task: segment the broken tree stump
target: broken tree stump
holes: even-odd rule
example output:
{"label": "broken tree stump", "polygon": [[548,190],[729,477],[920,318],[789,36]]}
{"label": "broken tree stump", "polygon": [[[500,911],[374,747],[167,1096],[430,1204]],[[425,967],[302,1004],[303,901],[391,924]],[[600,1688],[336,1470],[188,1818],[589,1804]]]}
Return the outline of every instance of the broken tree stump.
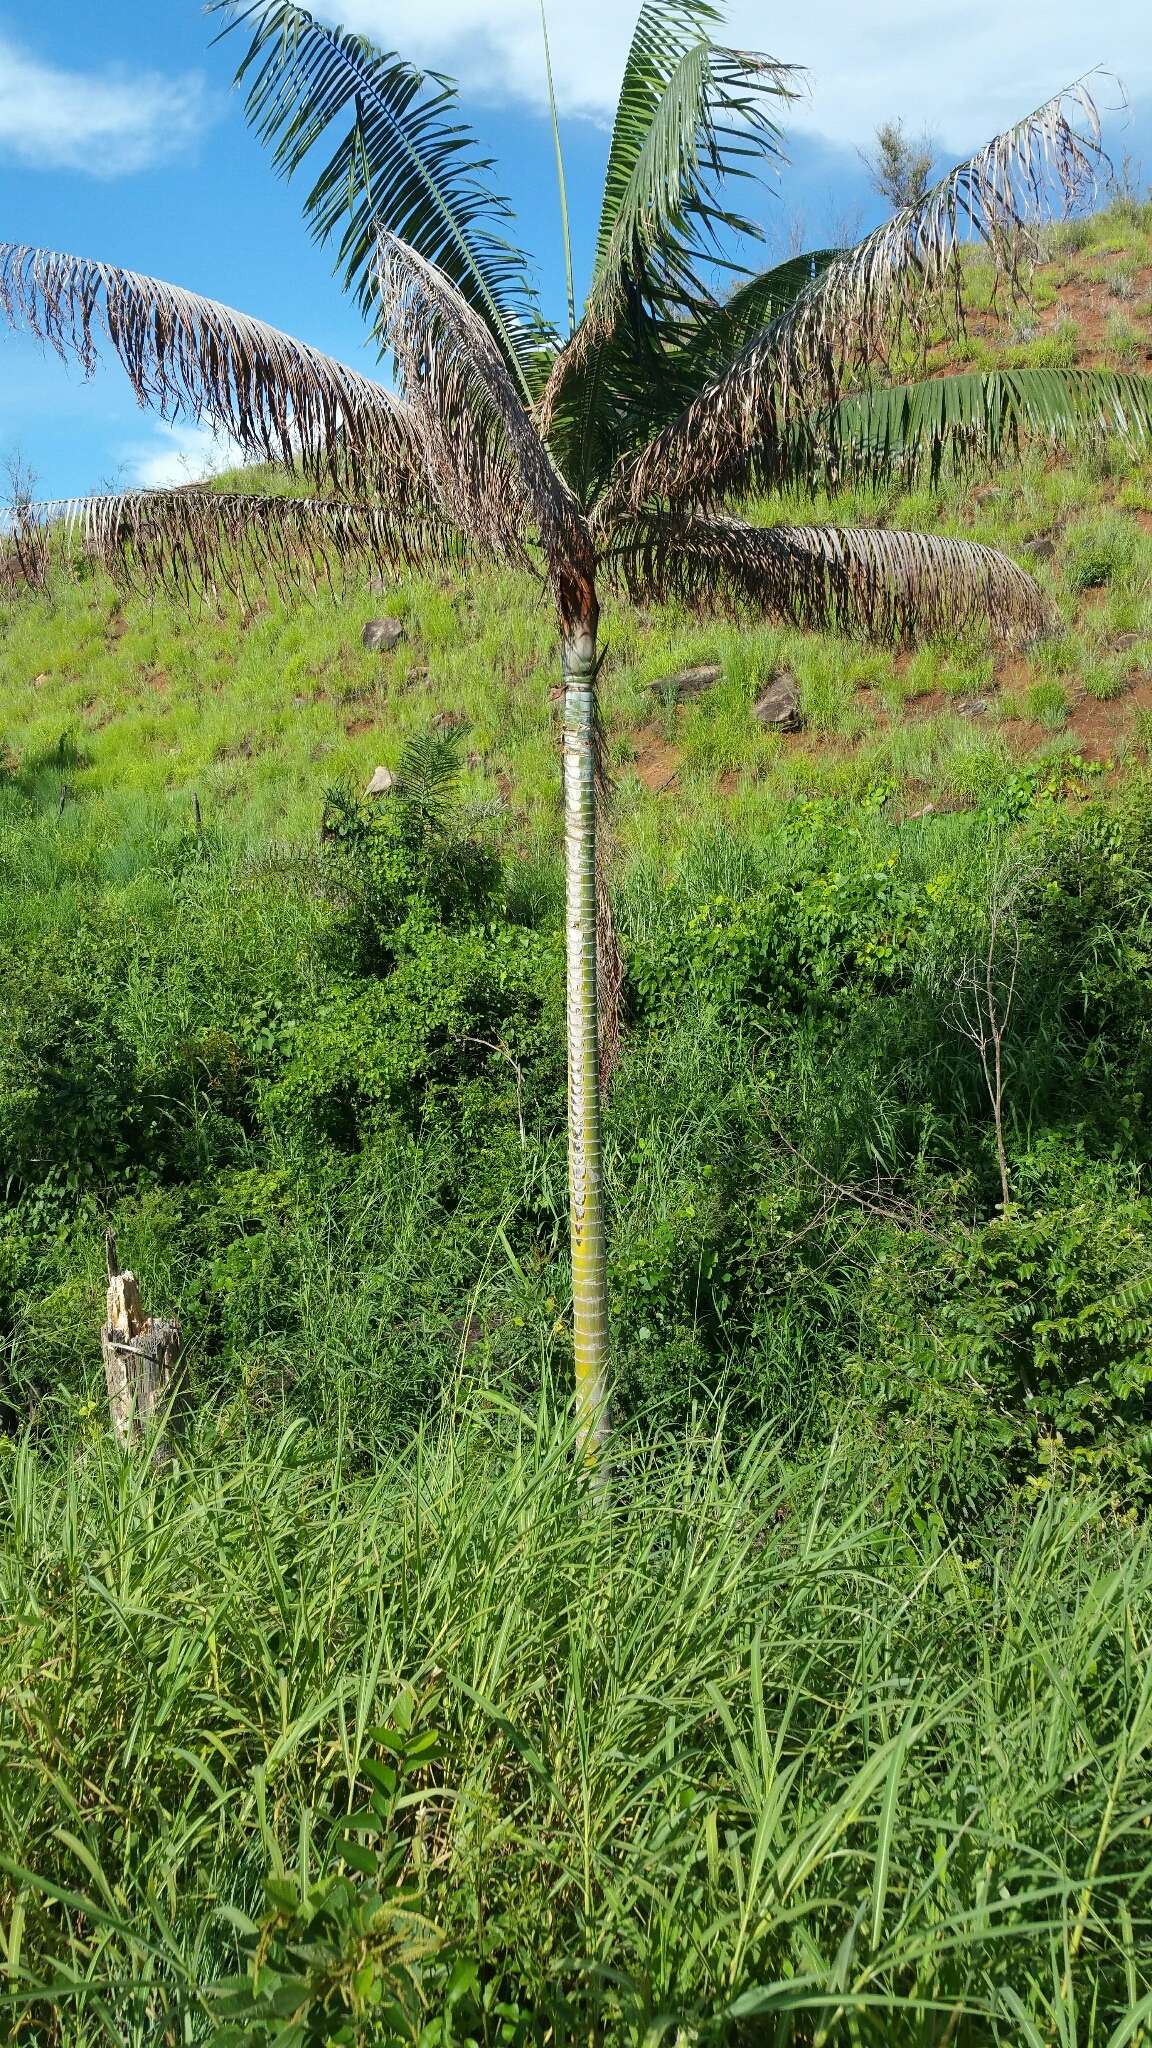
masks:
{"label": "broken tree stump", "polygon": [[[174,1378],[181,1351],[181,1330],[178,1321],[145,1315],[135,1274],[119,1269],[115,1235],[110,1229],[106,1234],[108,1282],[106,1321],[100,1335],[112,1422],[119,1445],[127,1451],[147,1440],[158,1418],[167,1414],[174,1388]],[[162,1438],[157,1444],[157,1455],[165,1454]]]}

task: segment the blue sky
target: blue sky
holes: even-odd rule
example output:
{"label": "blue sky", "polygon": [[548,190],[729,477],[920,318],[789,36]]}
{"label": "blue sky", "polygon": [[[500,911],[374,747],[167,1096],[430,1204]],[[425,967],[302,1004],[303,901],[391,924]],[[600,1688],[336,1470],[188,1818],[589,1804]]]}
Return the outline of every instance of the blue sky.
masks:
{"label": "blue sky", "polygon": [[[312,243],[299,213],[304,186],[278,182],[229,85],[243,31],[212,47],[213,24],[192,0],[55,0],[33,20],[0,2],[0,238],[77,251],[165,277],[252,312],[366,368],[362,322],[330,276],[330,258]],[[1152,183],[1152,48],[1144,0],[1100,0],[1088,15],[1080,0],[971,0],[948,11],[902,0],[810,0],[803,10],[769,8],[756,0],[731,0],[727,39],[808,67],[809,99],[788,119],[790,166],[753,201],[775,253],[861,233],[880,216],[856,152],[881,117],[901,115],[912,133],[927,127],[939,142],[941,162],[962,154],[1077,75],[1102,63],[1125,78],[1132,112],[1108,122],[1113,156],[1129,152]],[[384,44],[459,76],[466,107],[518,212],[518,238],[536,255],[545,298],[558,312],[561,281],[552,144],[545,112],[538,0],[344,0],[336,15]],[[183,479],[220,459],[205,428],[167,427],[139,409],[115,365],[88,381],[26,339],[0,330],[0,459],[19,452],[44,496]],[[635,8],[618,0],[549,1],[550,28],[578,250],[590,244],[611,111]]]}

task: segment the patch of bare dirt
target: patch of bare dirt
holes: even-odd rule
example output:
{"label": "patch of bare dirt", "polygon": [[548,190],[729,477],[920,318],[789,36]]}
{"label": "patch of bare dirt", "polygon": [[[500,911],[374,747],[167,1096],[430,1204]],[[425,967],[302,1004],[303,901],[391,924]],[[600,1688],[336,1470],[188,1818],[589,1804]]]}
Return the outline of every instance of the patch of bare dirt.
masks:
{"label": "patch of bare dirt", "polygon": [[[1076,361],[1080,367],[1104,367],[1110,360],[1107,339],[1108,321],[1118,316],[1137,326],[1133,307],[1146,302],[1152,290],[1152,269],[1142,267],[1134,271],[1130,298],[1116,298],[1103,283],[1078,276],[1059,282],[1047,265],[1037,271],[1036,284],[1051,283],[1055,292],[1055,303],[1044,308],[1030,307],[1026,299],[1014,305],[1008,297],[988,311],[969,315],[967,334],[1001,347],[1011,346],[1022,325],[1030,326],[1038,335],[1049,333],[1062,322],[1070,322],[1076,330]],[[962,339],[947,361],[937,363],[937,374],[970,368],[972,362]],[[1152,336],[1137,350],[1137,362],[1152,363]],[[1125,253],[1093,249],[1090,260],[1098,262],[1114,252],[1119,262]]]}
{"label": "patch of bare dirt", "polygon": [[1026,657],[1001,650],[997,655],[995,663],[996,689],[1001,692],[1017,693],[1027,688],[1034,679],[1029,662]]}
{"label": "patch of bare dirt", "polygon": [[903,722],[919,722],[940,715],[953,707],[951,699],[941,690],[932,690],[921,693],[906,701],[903,713]]}
{"label": "patch of bare dirt", "polygon": [[1121,695],[1106,701],[1099,700],[1086,692],[1078,692],[1070,706],[1065,724],[1052,730],[1033,720],[1011,720],[1004,723],[1002,730],[1014,754],[1023,757],[1058,738],[1073,742],[1078,753],[1087,761],[1104,764],[1114,761],[1123,742],[1131,737],[1134,711],[1152,709],[1152,676],[1139,672]]}
{"label": "patch of bare dirt", "polygon": [[638,752],[633,765],[634,772],[645,787],[654,794],[670,788],[677,780],[681,763],[681,751],[659,734],[649,730],[638,735]]}

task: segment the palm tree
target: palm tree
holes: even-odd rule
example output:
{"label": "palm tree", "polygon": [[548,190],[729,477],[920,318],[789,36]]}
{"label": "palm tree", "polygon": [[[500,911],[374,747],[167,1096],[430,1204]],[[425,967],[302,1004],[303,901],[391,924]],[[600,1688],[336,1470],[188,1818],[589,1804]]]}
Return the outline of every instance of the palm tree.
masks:
{"label": "palm tree", "polygon": [[1067,439],[1107,430],[1152,433],[1152,389],[1144,380],[1101,372],[1019,372],[886,387],[875,374],[958,298],[960,241],[976,234],[1011,281],[1026,254],[1028,228],[1055,195],[1067,204],[1090,186],[1100,155],[1099,120],[1083,85],[1061,94],[984,148],[852,250],[819,250],[756,273],[733,261],[739,237],[758,232],[730,203],[730,186],[782,150],[775,119],[798,89],[792,68],[715,41],[720,19],[707,0],[645,0],[630,50],[612,135],[590,284],[578,319],[562,155],[553,99],[568,307],[564,331],[546,321],[471,133],[459,121],[452,84],[313,18],[291,0],[214,0],[229,28],[248,23],[247,114],[285,176],[337,136],[304,202],[315,235],[337,241],[339,268],[394,367],[394,390],[253,319],[179,288],[91,260],[10,245],[0,247],[0,307],[88,368],[103,338],[122,360],[141,403],[222,425],[251,455],[280,461],[311,479],[309,497],[188,489],[107,496],[41,509],[40,526],[63,516],[95,555],[136,579],[194,587],[256,574],[286,583],[351,560],[392,567],[493,558],[520,563],[549,582],[562,645],[571,1231],[577,1412],[586,1454],[594,1460],[606,1431],[607,1307],[600,1127],[601,981],[607,919],[597,910],[598,590],[605,582],[637,598],[675,593],[736,601],[802,624],[904,638],[980,625],[1022,638],[1044,629],[1048,608],[1034,580],[998,551],[969,542],[893,531],[747,523],[727,508],[752,489],[991,457],[1028,435]]}

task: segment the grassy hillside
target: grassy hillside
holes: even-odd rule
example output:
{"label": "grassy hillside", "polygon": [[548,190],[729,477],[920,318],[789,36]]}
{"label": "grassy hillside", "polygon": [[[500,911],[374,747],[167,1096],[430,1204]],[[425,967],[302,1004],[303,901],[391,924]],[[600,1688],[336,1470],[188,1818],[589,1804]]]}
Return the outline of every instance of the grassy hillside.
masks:
{"label": "grassy hillside", "polygon": [[[747,622],[706,621],[671,610],[609,615],[605,705],[620,790],[618,827],[638,847],[667,845],[670,807],[646,800],[675,790],[674,840],[732,795],[772,803],[798,795],[856,795],[875,781],[895,780],[912,799],[970,803],[1025,755],[1075,753],[1112,773],[1146,756],[1152,703],[1152,462],[1099,448],[1074,461],[1034,455],[994,476],[905,495],[893,490],[821,498],[810,516],[965,534],[1004,547],[1029,563],[1055,599],[1065,630],[1021,659],[980,644],[889,653]],[[556,662],[548,600],[514,576],[345,591],[285,610],[272,593],[245,615],[120,600],[103,584],[58,593],[50,604],[11,606],[4,616],[2,735],[24,774],[58,772],[77,799],[91,786],[180,805],[195,789],[216,816],[265,835],[311,822],[318,783],[364,775],[434,717],[469,723],[467,793],[508,806],[519,834],[554,831],[556,763],[544,712]],[[1138,368],[1151,361],[1152,233],[1146,207],[1125,205],[1049,232],[1054,254],[1035,271],[1029,315],[986,307],[992,274],[968,262],[968,352],[942,342],[929,362],[959,368],[1103,363]],[[808,727],[797,736],[772,736],[751,717],[758,684],[783,665],[795,674]],[[663,675],[704,660],[723,666],[721,686],[677,714],[650,687]],[[392,658],[367,655],[359,645],[363,621],[384,611],[405,619],[409,637]],[[798,517],[790,500],[755,506],[756,517]],[[61,743],[86,758],[54,762]]]}
{"label": "grassy hillside", "polygon": [[[554,621],[528,580],[497,574],[190,608],[123,595],[95,574],[0,601],[0,1653],[0,2038],[55,2043],[555,2042],[1030,2043],[1125,2048],[1152,2028],[1152,1663],[1146,1522],[1152,1471],[1152,453],[1097,446],[926,489],[826,497],[812,516],[976,535],[1034,565],[1060,629],[1023,653],[971,641],[896,650],[668,608],[608,615],[604,702],[614,773],[612,882],[627,968],[625,1038],[607,1109],[617,1461],[608,1500],[591,1509],[571,1459]],[[970,281],[970,362],[1140,361],[1152,297],[1152,213],[1128,204],[1054,232],[1034,282],[1033,334]],[[185,1397],[169,1464],[121,1460],[110,1444],[98,1341],[108,1225],[153,1305],[185,1326]],[[796,683],[801,729],[766,731],[754,706],[781,670]],[[393,654],[366,652],[362,624],[386,611],[406,627]],[[703,663],[719,677],[682,702],[667,677]],[[360,796],[379,762],[399,777],[386,800]]]}

